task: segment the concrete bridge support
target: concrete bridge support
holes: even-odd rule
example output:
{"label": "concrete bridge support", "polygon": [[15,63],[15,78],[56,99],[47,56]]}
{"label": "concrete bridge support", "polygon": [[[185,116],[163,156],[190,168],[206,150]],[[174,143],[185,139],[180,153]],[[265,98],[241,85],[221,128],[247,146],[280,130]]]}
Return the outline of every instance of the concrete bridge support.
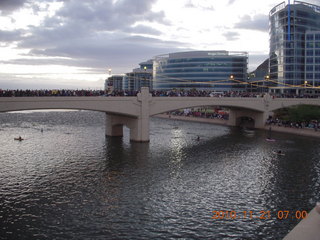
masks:
{"label": "concrete bridge support", "polygon": [[139,113],[138,117],[131,117],[120,115],[106,114],[106,136],[123,136],[123,125],[127,126],[130,130],[130,140],[140,142],[149,142],[149,114],[150,116],[149,109],[149,103],[153,97],[149,93],[149,88],[142,88],[140,93],[138,95],[135,104],[139,106]]}
{"label": "concrete bridge support", "polygon": [[142,142],[148,142],[149,140],[149,118],[146,119],[130,117],[123,116],[110,114],[106,114],[106,133],[105,131],[106,136],[121,137],[123,136],[123,126],[127,126],[130,130],[130,139],[131,141]]}
{"label": "concrete bridge support", "polygon": [[239,124],[239,119],[242,117],[251,117],[254,121],[254,127],[257,128],[264,128],[266,121],[268,117],[268,113],[266,112],[260,112],[242,109],[230,109],[228,124],[230,126],[238,126]]}

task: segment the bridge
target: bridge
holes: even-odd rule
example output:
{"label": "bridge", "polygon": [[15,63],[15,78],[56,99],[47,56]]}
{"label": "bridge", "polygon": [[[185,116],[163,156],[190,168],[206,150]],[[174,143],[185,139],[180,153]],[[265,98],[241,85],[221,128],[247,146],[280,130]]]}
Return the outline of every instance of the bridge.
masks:
{"label": "bridge", "polygon": [[263,97],[188,97],[152,97],[148,88],[142,88],[140,93],[135,97],[105,97],[101,96],[97,97],[0,97],[0,112],[28,110],[53,109],[73,109],[98,111],[106,113],[106,136],[123,136],[123,126],[127,126],[130,130],[130,140],[134,141],[143,142],[149,141],[149,118],[155,115],[179,109],[206,106],[217,106],[228,107],[230,110],[228,124],[230,126],[238,126],[242,117],[249,117],[253,119],[255,128],[263,128],[270,113],[275,110],[296,105],[304,104],[320,106],[320,99],[310,98],[274,98],[268,94]]}

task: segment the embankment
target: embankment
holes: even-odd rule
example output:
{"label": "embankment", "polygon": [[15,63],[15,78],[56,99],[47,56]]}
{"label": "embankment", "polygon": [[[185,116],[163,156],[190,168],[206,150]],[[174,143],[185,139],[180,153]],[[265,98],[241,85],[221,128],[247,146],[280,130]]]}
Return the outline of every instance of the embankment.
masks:
{"label": "embankment", "polygon": [[[213,119],[196,117],[188,116],[181,116],[164,114],[160,114],[155,116],[155,117],[171,119],[177,120],[188,121],[199,122],[215,124],[227,126],[227,121],[223,119]],[[316,131],[314,129],[302,128],[303,129],[297,128],[285,127],[273,125],[271,125],[271,127],[272,131],[285,133],[299,135],[304,136],[315,137],[320,138],[320,130]],[[270,125],[266,125],[264,129],[269,130]]]}

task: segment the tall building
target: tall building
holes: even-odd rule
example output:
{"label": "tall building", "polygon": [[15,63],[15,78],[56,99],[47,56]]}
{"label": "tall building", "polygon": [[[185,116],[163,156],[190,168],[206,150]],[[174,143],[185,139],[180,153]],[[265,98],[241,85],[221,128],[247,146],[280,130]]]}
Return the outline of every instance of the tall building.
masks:
{"label": "tall building", "polygon": [[122,90],[123,86],[123,80],[124,76],[122,75],[112,75],[106,80],[105,81],[105,90],[107,90],[109,92],[115,91],[119,91]]}
{"label": "tall building", "polygon": [[219,91],[240,90],[244,90],[246,86],[247,75],[248,53],[246,52],[211,51],[191,51],[187,52],[179,52],[156,56],[153,62],[153,82],[155,90],[167,90],[176,88],[193,89],[191,88],[202,89],[210,89]]}
{"label": "tall building", "polygon": [[269,85],[274,91],[287,92],[293,92],[298,93],[312,87],[316,87],[320,85],[319,71],[320,57],[320,6],[300,1],[295,1],[291,4],[287,4],[283,2],[274,7],[269,13],[270,31],[270,51],[269,55],[270,59],[270,68]]}
{"label": "tall building", "polygon": [[152,78],[153,80],[152,74],[153,62],[152,60],[148,60],[139,64],[140,68],[133,69],[133,71],[125,74],[124,78],[123,79],[123,90],[132,91],[140,91],[141,87],[148,87],[151,91],[153,86]]}

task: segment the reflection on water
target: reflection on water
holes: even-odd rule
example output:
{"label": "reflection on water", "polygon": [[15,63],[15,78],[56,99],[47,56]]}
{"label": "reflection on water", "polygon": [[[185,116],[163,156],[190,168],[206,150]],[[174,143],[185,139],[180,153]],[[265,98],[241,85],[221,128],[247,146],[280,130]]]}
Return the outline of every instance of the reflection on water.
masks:
{"label": "reflection on water", "polygon": [[[320,151],[318,140],[274,133],[274,138],[278,141],[271,143],[265,141],[265,133],[258,131],[248,134],[235,128],[205,124],[155,119],[151,121],[151,143],[130,143],[127,129],[123,138],[109,138],[104,136],[104,114],[86,111],[69,112],[49,112],[5,113],[0,114],[0,144],[1,148],[0,165],[0,236],[4,239],[166,239],[174,238],[199,239],[282,239],[286,234],[298,221],[297,219],[277,219],[277,212],[283,210],[310,210],[319,198],[320,166],[318,158]],[[212,219],[213,211],[237,211],[237,219]],[[260,220],[261,211],[270,211],[272,217]],[[272,152],[280,149],[285,152],[285,156],[278,156]],[[27,140],[21,142],[12,140],[20,135]],[[252,218],[242,216],[245,211],[252,211]]]}

